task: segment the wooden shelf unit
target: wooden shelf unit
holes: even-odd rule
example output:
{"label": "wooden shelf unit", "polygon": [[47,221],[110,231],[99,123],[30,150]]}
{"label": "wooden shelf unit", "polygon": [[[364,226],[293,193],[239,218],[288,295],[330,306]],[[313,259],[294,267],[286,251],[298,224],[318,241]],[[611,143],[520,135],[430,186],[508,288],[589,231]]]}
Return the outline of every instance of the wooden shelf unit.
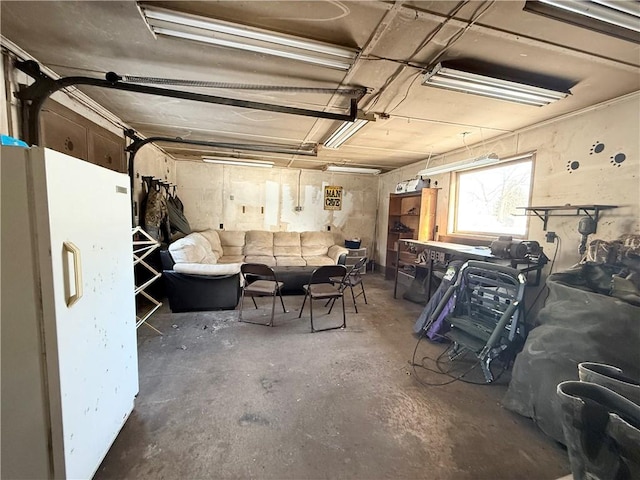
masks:
{"label": "wooden shelf unit", "polygon": [[[435,230],[435,221],[437,198],[437,188],[424,188],[416,192],[400,194],[390,194],[387,233],[387,242],[385,278],[395,279],[398,245],[400,239],[412,239],[422,241],[434,240]],[[408,228],[404,231],[397,228],[401,224]]]}

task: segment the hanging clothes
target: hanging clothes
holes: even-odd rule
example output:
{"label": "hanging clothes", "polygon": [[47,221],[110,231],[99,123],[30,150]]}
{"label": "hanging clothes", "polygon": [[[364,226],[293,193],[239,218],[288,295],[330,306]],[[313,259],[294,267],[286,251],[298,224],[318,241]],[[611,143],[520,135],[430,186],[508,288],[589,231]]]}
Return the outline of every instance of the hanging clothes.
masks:
{"label": "hanging clothes", "polygon": [[186,235],[192,232],[188,221],[183,212],[184,210],[183,204],[177,196],[172,195],[167,198],[168,214],[171,230],[180,232]]}
{"label": "hanging clothes", "polygon": [[161,242],[170,240],[169,231],[169,214],[166,196],[160,187],[157,181],[151,183],[147,193],[145,205],[144,218],[144,230],[155,239]]}

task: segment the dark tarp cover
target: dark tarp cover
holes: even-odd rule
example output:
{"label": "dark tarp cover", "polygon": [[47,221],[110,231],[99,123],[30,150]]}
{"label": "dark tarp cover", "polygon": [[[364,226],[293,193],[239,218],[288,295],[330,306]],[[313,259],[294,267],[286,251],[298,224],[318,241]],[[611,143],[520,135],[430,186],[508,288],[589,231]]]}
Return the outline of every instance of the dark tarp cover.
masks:
{"label": "dark tarp cover", "polygon": [[[541,430],[557,441],[564,443],[559,404],[556,389],[558,383],[567,380],[579,380],[577,364],[586,361],[608,364],[620,368],[631,378],[640,378],[640,308],[617,298],[592,291],[595,266],[586,264],[578,266],[569,271],[550,275],[547,281],[549,296],[537,319],[538,326],[530,332],[523,350],[516,358],[509,387],[503,401],[505,407],[524,416],[532,418]],[[606,271],[601,277],[606,278]]]}

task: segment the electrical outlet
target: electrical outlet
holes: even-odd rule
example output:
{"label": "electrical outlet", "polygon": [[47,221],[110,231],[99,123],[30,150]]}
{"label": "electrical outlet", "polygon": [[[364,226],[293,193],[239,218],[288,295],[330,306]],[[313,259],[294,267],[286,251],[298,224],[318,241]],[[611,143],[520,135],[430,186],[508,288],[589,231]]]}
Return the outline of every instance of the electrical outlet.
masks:
{"label": "electrical outlet", "polygon": [[224,229],[223,225],[221,222],[219,225],[219,229],[222,230]]}
{"label": "electrical outlet", "polygon": [[549,243],[554,243],[554,242],[557,237],[556,233],[552,231],[550,231],[546,233],[546,242]]}
{"label": "electrical outlet", "polygon": [[301,206],[297,206],[293,209],[297,212],[299,212],[303,210],[303,207]]}

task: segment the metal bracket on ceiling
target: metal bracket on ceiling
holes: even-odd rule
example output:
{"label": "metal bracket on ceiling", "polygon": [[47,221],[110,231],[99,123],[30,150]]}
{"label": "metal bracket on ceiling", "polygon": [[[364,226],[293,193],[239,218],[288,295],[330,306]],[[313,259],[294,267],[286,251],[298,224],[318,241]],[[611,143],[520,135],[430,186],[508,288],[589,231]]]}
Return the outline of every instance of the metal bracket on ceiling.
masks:
{"label": "metal bracket on ceiling", "polygon": [[252,144],[220,142],[192,139],[184,139],[180,137],[176,137],[154,136],[143,139],[137,136],[133,130],[125,130],[124,134],[133,141],[125,150],[129,152],[137,152],[140,148],[149,143],[156,142],[177,143],[231,149],[283,154],[290,155],[317,156],[317,143],[306,144],[299,147],[282,145],[264,144]]}
{"label": "metal bracket on ceiling", "polygon": [[[15,62],[14,67],[35,79],[33,84],[23,88],[16,95],[21,101],[21,110],[23,137],[30,145],[36,145],[40,143],[39,120],[40,111],[44,103],[53,93],[68,87],[80,85],[86,85],[132,92],[194,101],[213,104],[218,104],[274,112],[341,121],[355,121],[358,113],[357,98],[350,98],[350,114],[341,114],[241,100],[136,84],[121,82],[122,77],[113,72],[106,73],[105,79],[78,76],[61,78],[55,80],[42,72],[38,63],[31,60]],[[133,196],[133,175],[135,151],[129,158],[128,170],[131,184],[131,191]]]}
{"label": "metal bracket on ceiling", "polygon": [[341,114],[235,99],[137,84],[125,83],[120,81],[121,77],[113,72],[107,73],[105,79],[78,76],[72,77],[65,77],[53,80],[42,72],[36,61],[17,61],[15,67],[35,79],[34,83],[23,89],[17,94],[22,102],[22,116],[24,131],[24,139],[31,145],[39,143],[39,114],[45,100],[57,91],[71,86],[86,85],[160,96],[223,105],[318,118],[342,121],[355,121],[357,114],[357,98],[350,98],[350,114]]}
{"label": "metal bracket on ceiling", "polygon": [[158,142],[175,143],[242,150],[286,154],[292,155],[317,156],[317,144],[307,144],[308,148],[298,148],[279,145],[257,144],[247,144],[207,141],[203,140],[185,139],[178,137],[170,137],[156,136],[143,139],[138,136],[132,129],[124,130],[124,135],[133,141],[124,149],[129,153],[129,176],[133,179],[134,171],[134,161],[137,153],[145,144]]}

